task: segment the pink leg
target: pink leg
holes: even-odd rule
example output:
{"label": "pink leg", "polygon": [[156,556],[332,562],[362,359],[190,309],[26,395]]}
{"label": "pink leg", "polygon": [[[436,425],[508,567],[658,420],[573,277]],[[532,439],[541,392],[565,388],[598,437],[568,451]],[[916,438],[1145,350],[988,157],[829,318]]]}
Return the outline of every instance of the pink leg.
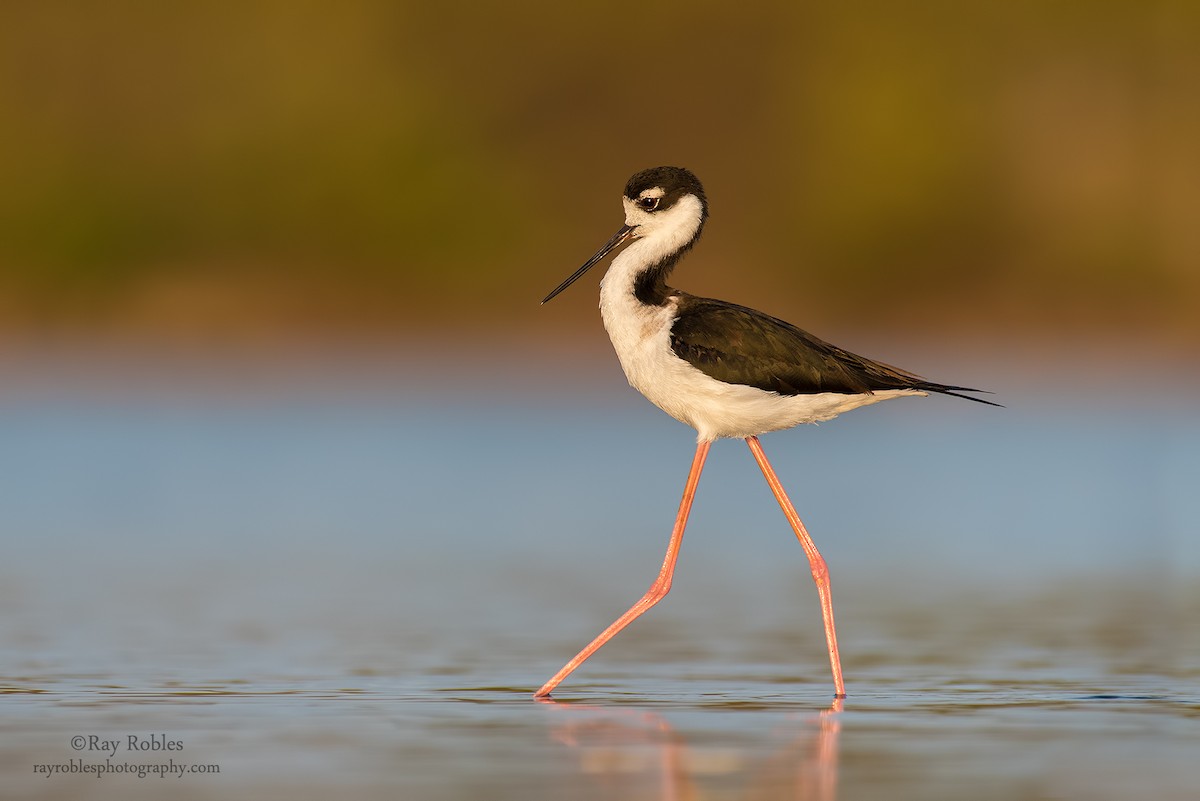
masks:
{"label": "pink leg", "polygon": [[751,435],[746,440],[773,493],[795,533],[808,558],[820,600],[825,631],[835,687],[835,698],[845,698],[845,692],[835,631],[829,576],[826,564],[800,519],[769,462],[757,437]]}
{"label": "pink leg", "polygon": [[554,688],[596,651],[630,623],[665,597],[669,590],[683,535],[698,483],[711,442],[699,442],[693,460],[678,513],[663,563],[658,576],[644,596],[573,658],[535,693],[534,698],[547,697]]}

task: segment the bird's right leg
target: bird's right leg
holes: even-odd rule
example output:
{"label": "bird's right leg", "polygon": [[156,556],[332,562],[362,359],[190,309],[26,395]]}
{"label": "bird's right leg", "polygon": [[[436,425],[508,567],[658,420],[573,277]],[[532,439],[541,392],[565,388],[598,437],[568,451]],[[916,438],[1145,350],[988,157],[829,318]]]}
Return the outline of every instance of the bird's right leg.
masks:
{"label": "bird's right leg", "polygon": [[596,651],[630,623],[661,600],[669,591],[682,539],[698,483],[711,443],[702,440],[697,447],[674,526],[670,538],[663,564],[656,579],[644,596],[565,665],[534,694],[535,699],[548,696],[554,688]]}

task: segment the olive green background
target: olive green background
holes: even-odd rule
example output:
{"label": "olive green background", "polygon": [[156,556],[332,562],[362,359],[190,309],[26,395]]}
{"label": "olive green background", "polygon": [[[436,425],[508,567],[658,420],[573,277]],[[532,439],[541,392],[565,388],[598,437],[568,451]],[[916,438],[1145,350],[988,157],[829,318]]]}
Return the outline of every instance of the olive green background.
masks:
{"label": "olive green background", "polygon": [[[992,339],[1068,329],[1191,350],[1200,340],[1200,6],[1186,2],[1032,2],[686,3],[355,2],[7,3],[0,9],[0,335],[66,331],[209,340],[350,331],[478,333],[538,331],[537,300],[582,262],[620,223],[619,193],[629,173],[660,163],[687,165],[704,180],[713,206],[705,241],[675,280],[687,289],[765,308],[805,326],[963,333]],[[594,329],[595,319],[575,313],[556,321],[558,332]]]}

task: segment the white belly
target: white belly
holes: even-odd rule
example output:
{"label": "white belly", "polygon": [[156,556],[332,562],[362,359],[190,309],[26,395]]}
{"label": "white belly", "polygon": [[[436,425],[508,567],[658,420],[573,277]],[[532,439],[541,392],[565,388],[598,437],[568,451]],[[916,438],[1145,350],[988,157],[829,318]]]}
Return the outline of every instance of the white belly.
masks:
{"label": "white belly", "polygon": [[676,299],[671,299],[662,307],[650,307],[637,302],[632,293],[610,285],[607,277],[602,284],[600,305],[603,321],[629,383],[654,404],[675,418],[695,428],[701,441],[727,437],[743,438],[807,423],[815,423],[831,419],[846,411],[899,396],[927,394],[917,390],[889,390],[866,394],[823,393],[788,396],[745,385],[729,384],[716,380],[677,356],[670,347],[670,329],[676,315]]}

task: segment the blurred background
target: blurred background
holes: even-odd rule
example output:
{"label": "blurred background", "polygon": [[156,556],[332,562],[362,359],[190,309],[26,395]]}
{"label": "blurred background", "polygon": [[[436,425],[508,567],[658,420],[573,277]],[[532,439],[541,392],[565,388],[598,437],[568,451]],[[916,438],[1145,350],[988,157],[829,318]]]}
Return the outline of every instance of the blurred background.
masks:
{"label": "blurred background", "polygon": [[[1178,609],[1196,601],[1185,579],[1200,570],[1197,363],[1200,348],[1200,6],[1187,2],[762,4],[735,14],[722,4],[355,3],[6,3],[0,11],[0,412],[8,522],[10,593],[19,608],[74,615],[56,593],[104,564],[105,587],[155,580],[159,598],[203,566],[229,581],[246,553],[287,556],[277,580],[287,587],[305,559],[317,576],[340,558],[348,576],[383,565],[425,587],[434,565],[458,571],[469,607],[486,585],[520,607],[589,583],[617,606],[637,593],[658,558],[691,450],[691,435],[628,389],[596,314],[595,275],[542,309],[537,303],[621,224],[620,193],[630,173],[658,163],[688,165],[705,181],[713,211],[704,241],[674,278],[685,289],[765,309],[846,347],[945,381],[994,390],[1005,411],[945,399],[889,404],[767,443],[831,560],[868,585],[897,566],[951,592],[988,577],[1010,588],[1073,578],[1179,589]],[[742,452],[710,465],[714,538],[696,570],[735,603],[727,574],[763,567],[736,532],[776,526],[777,513]],[[557,576],[524,574],[534,554],[558,562]],[[606,605],[582,598],[571,609],[607,623]],[[463,552],[494,568],[485,579],[462,565]],[[779,537],[779,562],[795,568],[790,541]]]}
{"label": "blurred background", "polygon": [[1200,10],[1191,2],[757,4],[734,15],[722,2],[650,3],[628,10],[605,3],[415,3],[356,0],[345,3],[7,3],[0,14],[0,333],[10,341],[51,334],[220,342],[352,332],[433,339],[592,337],[597,319],[578,310],[538,311],[535,302],[609,236],[620,222],[619,194],[629,173],[661,163],[688,165],[706,182],[714,214],[704,242],[677,280],[689,289],[764,307],[814,328],[1027,341],[1063,336],[1194,356],[1200,337],[1200,101]]}
{"label": "blurred background", "polygon": [[[353,716],[312,726],[375,762],[357,781],[444,780],[498,741],[487,724],[464,746],[458,735],[489,708],[420,706],[397,726],[396,696],[423,702],[471,688],[523,704],[489,712],[529,720],[525,696],[641,593],[658,567],[695,438],[628,388],[595,311],[598,270],[544,308],[537,303],[621,225],[620,194],[630,173],[662,163],[691,167],[705,183],[713,212],[702,242],[672,279],[681,288],[763,309],[851,350],[945,382],[991,389],[1005,410],[940,397],[884,404],[823,425],[766,437],[763,444],[832,568],[847,682],[860,699],[886,699],[879,741],[846,740],[868,780],[902,722],[918,724],[890,763],[906,766],[945,706],[976,713],[954,690],[1022,691],[1053,715],[1061,698],[1180,698],[1176,733],[1194,718],[1200,656],[1200,370],[1200,4],[1183,0],[802,3],[645,2],[113,2],[0,3],[0,652],[0,691],[18,714],[0,738],[0,765],[68,757],[65,734],[148,721],[143,694],[229,694],[235,701],[188,725],[197,709],[167,705],[154,721],[223,760],[241,753],[272,781],[282,765],[329,765],[328,740],[302,746],[262,722],[308,715],[313,695],[247,705],[240,694],[311,693],[361,697],[386,734],[364,735]],[[573,677],[568,691],[665,700],[754,697],[827,701],[828,666],[808,568],[744,445],[717,443],[697,499],[673,595]],[[1112,748],[1060,769],[1040,761],[1041,721],[1022,718],[1038,736],[1011,735],[1023,759],[997,758],[991,734],[964,741],[992,776],[1058,775],[1094,789],[1098,754],[1128,755],[1129,729],[1114,724]],[[1194,791],[1194,745],[1173,738],[1155,706],[1137,740],[1176,772],[1183,799]],[[509,742],[519,753],[485,778],[552,767],[540,725]],[[947,776],[936,744],[893,797],[963,798],[960,785],[939,796],[913,777]],[[317,790],[341,787],[349,760],[336,763]],[[1167,772],[1124,770],[1126,782]],[[1074,734],[1097,730],[1085,713]]]}

